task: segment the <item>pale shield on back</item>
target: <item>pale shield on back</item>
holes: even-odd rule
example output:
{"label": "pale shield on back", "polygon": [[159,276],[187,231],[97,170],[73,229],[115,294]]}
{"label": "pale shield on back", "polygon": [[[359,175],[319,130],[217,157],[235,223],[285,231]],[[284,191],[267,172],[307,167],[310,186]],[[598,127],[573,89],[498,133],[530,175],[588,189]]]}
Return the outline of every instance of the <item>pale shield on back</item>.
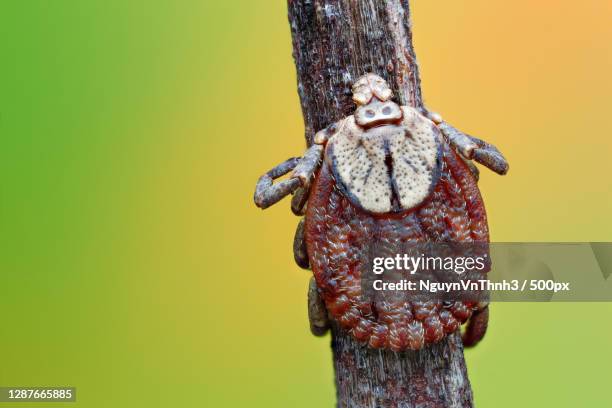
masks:
{"label": "pale shield on back", "polygon": [[326,156],[338,185],[355,206],[374,213],[402,212],[420,205],[431,193],[437,181],[440,169],[440,135],[436,126],[429,120],[410,107],[402,107],[403,119],[400,124],[377,127],[365,130],[357,125],[353,116],[347,118],[340,125],[337,133],[329,140]]}

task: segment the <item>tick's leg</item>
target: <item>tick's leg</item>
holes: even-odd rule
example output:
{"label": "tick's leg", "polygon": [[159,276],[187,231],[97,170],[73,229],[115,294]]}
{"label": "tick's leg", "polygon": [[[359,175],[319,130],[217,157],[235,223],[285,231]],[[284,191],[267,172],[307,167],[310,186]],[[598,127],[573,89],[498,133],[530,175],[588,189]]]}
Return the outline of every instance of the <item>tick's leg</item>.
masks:
{"label": "tick's leg", "polygon": [[297,178],[301,180],[302,186],[307,187],[309,186],[312,177],[320,164],[324,147],[319,144],[313,144],[305,153],[293,171],[292,178]]}
{"label": "tick's leg", "polygon": [[489,317],[489,307],[487,306],[480,310],[474,311],[474,312],[469,320],[465,331],[462,338],[465,347],[471,347],[475,346],[478,342],[482,340],[487,330]]}
{"label": "tick's leg", "polygon": [[[300,177],[305,181],[305,185],[301,188],[297,189],[294,194],[291,203],[292,212],[296,215],[301,216],[305,214],[305,209],[310,190],[310,180],[315,171],[318,169],[324,148],[323,144],[315,144],[308,150],[303,159],[303,165],[299,166],[294,172],[294,176]],[[320,135],[327,134],[328,130],[324,130],[316,134],[315,142],[325,143],[327,139],[323,139]]]}
{"label": "tick's leg", "polygon": [[[312,145],[306,152],[302,158],[292,158],[277,166],[262,176],[258,181],[254,197],[255,204],[260,208],[264,209],[274,204],[286,196],[294,192],[300,187],[308,187],[312,176],[318,167],[323,151],[323,145]],[[293,170],[291,176],[287,179],[274,184],[274,180],[288,173]]]}
{"label": "tick's leg", "polygon": [[458,150],[460,154],[469,160],[473,160],[487,167],[497,173],[503,175],[507,173],[509,166],[506,160],[499,150],[494,146],[479,139],[466,134],[458,130],[443,120],[439,114],[431,112],[425,111],[425,115],[437,125],[440,130],[454,147]]}
{"label": "tick's leg", "polygon": [[324,303],[319,294],[314,277],[310,279],[308,295],[308,313],[310,325],[310,329],[313,335],[318,336],[324,336],[329,329],[329,322],[326,308]]}
{"label": "tick's leg", "polygon": [[296,215],[301,216],[305,214],[305,209],[309,194],[310,189],[307,187],[301,187],[296,190],[291,201],[291,206],[292,212]]}
{"label": "tick's leg", "polygon": [[500,151],[494,146],[474,137],[468,136],[477,144],[479,145],[479,148],[475,149],[473,153],[473,160],[487,167],[500,175],[505,175],[509,169],[509,165],[507,161]]}
{"label": "tick's leg", "polygon": [[255,204],[260,208],[264,209],[274,204],[287,195],[293,192],[301,185],[301,180],[294,178],[290,178],[277,183],[273,185],[273,180],[286,174],[295,168],[301,159],[295,158],[291,158],[272,169],[260,177],[257,183],[254,198]]}
{"label": "tick's leg", "polygon": [[464,157],[475,161],[487,167],[497,173],[503,175],[507,173],[509,167],[506,160],[496,147],[481,140],[463,133],[458,130],[447,123],[444,122],[438,126],[442,132],[449,140],[460,152]]}
{"label": "tick's leg", "polygon": [[459,155],[459,156],[468,167],[473,175],[476,181],[479,181],[479,176],[480,172],[478,168],[469,160],[465,158],[461,155]]}
{"label": "tick's leg", "polygon": [[305,220],[303,217],[299,222],[296,230],[293,245],[294,259],[298,266],[304,269],[309,269],[309,261],[306,249],[306,243],[304,235],[304,224]]}

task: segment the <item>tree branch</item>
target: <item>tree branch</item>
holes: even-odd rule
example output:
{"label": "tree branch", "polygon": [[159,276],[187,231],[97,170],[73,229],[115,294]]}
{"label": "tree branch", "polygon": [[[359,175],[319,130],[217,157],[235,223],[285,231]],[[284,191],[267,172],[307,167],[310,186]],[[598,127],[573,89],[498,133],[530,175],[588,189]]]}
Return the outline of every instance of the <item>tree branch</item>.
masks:
{"label": "tree branch", "polygon": [[[305,124],[307,144],[311,145],[315,132],[352,113],[354,109],[350,89],[353,81],[363,74],[371,72],[386,78],[399,104],[422,108],[422,100],[418,67],[413,47],[408,0],[288,0],[289,18],[293,41],[293,53],[297,69],[298,87]],[[463,354],[463,347],[458,333],[448,336],[439,343],[416,352],[396,353],[385,350],[375,350],[358,344],[351,336],[332,323],[332,343],[338,402],[339,407],[465,408],[474,406]]]}

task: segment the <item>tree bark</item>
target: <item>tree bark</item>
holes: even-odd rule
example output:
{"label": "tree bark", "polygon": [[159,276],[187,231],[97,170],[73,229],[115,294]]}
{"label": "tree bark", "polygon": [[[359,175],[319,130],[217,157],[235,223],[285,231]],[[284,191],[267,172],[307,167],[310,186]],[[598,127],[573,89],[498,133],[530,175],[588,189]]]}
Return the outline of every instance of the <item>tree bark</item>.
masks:
{"label": "tree bark", "polygon": [[[361,75],[372,72],[385,78],[394,92],[395,98],[399,104],[422,108],[422,100],[418,67],[413,47],[408,0],[288,0],[289,19],[293,41],[293,53],[297,70],[299,92],[305,124],[307,145],[311,145],[315,132],[352,113],[355,107],[351,99],[351,85]],[[338,407],[464,408],[473,406],[472,391],[468,380],[461,339],[458,333],[448,336],[439,343],[415,352],[397,353],[385,350],[375,350],[359,344],[336,324],[332,324],[332,345],[337,393]]]}

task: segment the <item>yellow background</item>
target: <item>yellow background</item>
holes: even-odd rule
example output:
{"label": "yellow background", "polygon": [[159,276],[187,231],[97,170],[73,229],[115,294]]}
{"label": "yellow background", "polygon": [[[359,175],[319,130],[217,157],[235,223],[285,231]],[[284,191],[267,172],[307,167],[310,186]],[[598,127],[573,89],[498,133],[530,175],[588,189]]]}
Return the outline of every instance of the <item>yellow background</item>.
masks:
{"label": "yellow background", "polygon": [[[251,197],[257,177],[277,163],[305,149],[285,1],[118,1],[7,1],[0,3],[0,224],[2,240],[0,300],[0,386],[76,385],[78,402],[69,407],[331,407],[335,401],[329,341],[308,335],[305,298],[309,274],[293,265],[291,246],[296,220],[285,202],[263,213],[254,207]],[[483,170],[481,187],[487,206],[494,241],[612,241],[612,181],[610,98],[612,94],[612,3],[604,1],[414,0],[413,7],[414,36],[426,103],[456,126],[496,144],[510,160],[511,172],[504,178]],[[494,304],[486,340],[466,356],[478,407],[609,406],[609,373],[612,366],[610,304]]]}

